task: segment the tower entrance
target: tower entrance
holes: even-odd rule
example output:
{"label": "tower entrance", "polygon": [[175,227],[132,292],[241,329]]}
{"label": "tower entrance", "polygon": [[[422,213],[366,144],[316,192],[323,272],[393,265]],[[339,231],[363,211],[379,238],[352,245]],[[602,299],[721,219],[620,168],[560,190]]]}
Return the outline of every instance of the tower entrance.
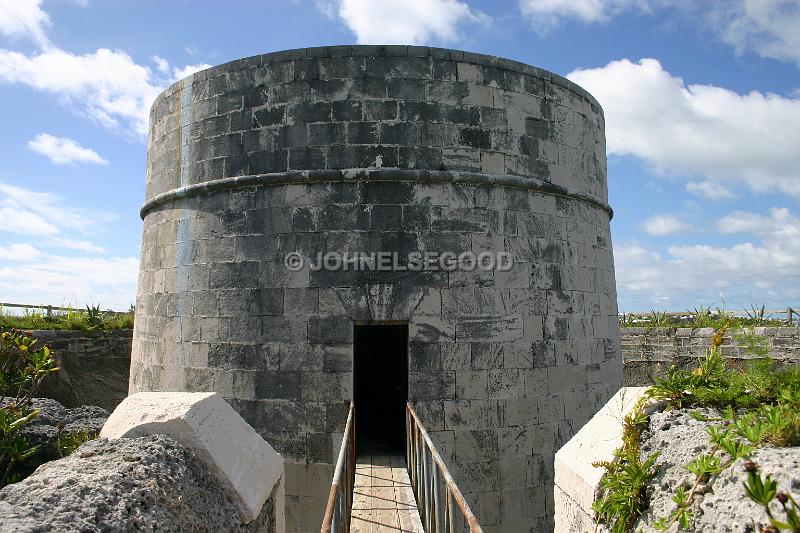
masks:
{"label": "tower entrance", "polygon": [[377,455],[403,455],[405,451],[405,407],[408,395],[408,324],[355,324],[354,329],[354,397],[356,408],[356,430],[358,455],[368,454]]}

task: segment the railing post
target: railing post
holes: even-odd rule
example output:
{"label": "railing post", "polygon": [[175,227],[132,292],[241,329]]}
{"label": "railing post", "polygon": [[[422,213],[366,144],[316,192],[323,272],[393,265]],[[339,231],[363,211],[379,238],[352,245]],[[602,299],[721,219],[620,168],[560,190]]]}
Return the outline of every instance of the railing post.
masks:
{"label": "railing post", "polygon": [[[408,426],[407,437],[408,468],[412,486],[414,489],[421,520],[426,533],[453,533],[462,531],[465,523],[471,533],[482,533],[482,529],[455,483],[438,451],[425,430],[410,403],[407,406],[407,422]],[[453,501],[458,506],[461,518],[456,526]]]}
{"label": "railing post", "polygon": [[353,495],[353,489],[355,477],[355,445],[354,441],[355,429],[355,409],[354,402],[351,402],[333,477],[331,488],[320,533],[345,533],[349,532]]}

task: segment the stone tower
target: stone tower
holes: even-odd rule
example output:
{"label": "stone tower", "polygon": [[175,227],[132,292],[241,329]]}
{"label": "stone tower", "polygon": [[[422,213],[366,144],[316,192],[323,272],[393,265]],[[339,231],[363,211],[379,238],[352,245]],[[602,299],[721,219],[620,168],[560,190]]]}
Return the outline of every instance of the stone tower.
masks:
{"label": "stone tower", "polygon": [[[369,355],[379,362],[401,346],[403,399],[412,402],[486,532],[545,531],[552,526],[553,453],[618,389],[622,379],[613,261],[610,238],[603,113],[597,102],[584,90],[562,77],[518,62],[461,51],[409,46],[343,46],[293,50],[246,58],[205,70],[174,84],[158,97],[151,111],[144,224],[131,372],[131,392],[150,390],[218,391],[287,461],[287,530],[318,531],[348,406],[359,379],[354,352],[360,329],[389,324],[402,326],[403,343],[369,341]],[[331,252],[413,254],[504,253],[514,261],[512,269],[392,269],[312,268],[315,257]],[[304,260],[301,269],[285,261],[293,252]]]}

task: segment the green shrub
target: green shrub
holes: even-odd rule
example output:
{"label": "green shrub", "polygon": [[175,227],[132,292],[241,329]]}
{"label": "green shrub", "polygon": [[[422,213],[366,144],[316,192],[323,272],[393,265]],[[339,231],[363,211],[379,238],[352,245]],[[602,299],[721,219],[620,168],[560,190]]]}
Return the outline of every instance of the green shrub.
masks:
{"label": "green shrub", "polygon": [[19,480],[20,476],[15,467],[36,453],[39,445],[33,445],[21,434],[21,430],[40,412],[36,409],[30,409],[30,403],[47,375],[58,370],[47,346],[37,347],[37,341],[14,331],[3,331],[0,335],[0,488],[8,484]]}

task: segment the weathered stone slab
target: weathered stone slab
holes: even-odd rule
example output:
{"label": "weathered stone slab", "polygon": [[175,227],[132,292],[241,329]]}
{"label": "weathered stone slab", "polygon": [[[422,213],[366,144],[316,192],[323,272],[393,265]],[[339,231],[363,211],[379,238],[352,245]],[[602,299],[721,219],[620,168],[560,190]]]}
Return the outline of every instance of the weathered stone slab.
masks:
{"label": "weathered stone slab", "polygon": [[[112,439],[136,437],[155,434],[163,434],[171,437],[196,453],[231,495],[244,520],[250,522],[258,517],[269,495],[277,484],[283,483],[284,462],[280,455],[265,441],[216,393],[193,393],[141,392],[126,398],[111,415],[101,431],[101,437]],[[284,507],[281,501],[276,503],[276,509]],[[279,522],[283,522],[282,512]]]}

